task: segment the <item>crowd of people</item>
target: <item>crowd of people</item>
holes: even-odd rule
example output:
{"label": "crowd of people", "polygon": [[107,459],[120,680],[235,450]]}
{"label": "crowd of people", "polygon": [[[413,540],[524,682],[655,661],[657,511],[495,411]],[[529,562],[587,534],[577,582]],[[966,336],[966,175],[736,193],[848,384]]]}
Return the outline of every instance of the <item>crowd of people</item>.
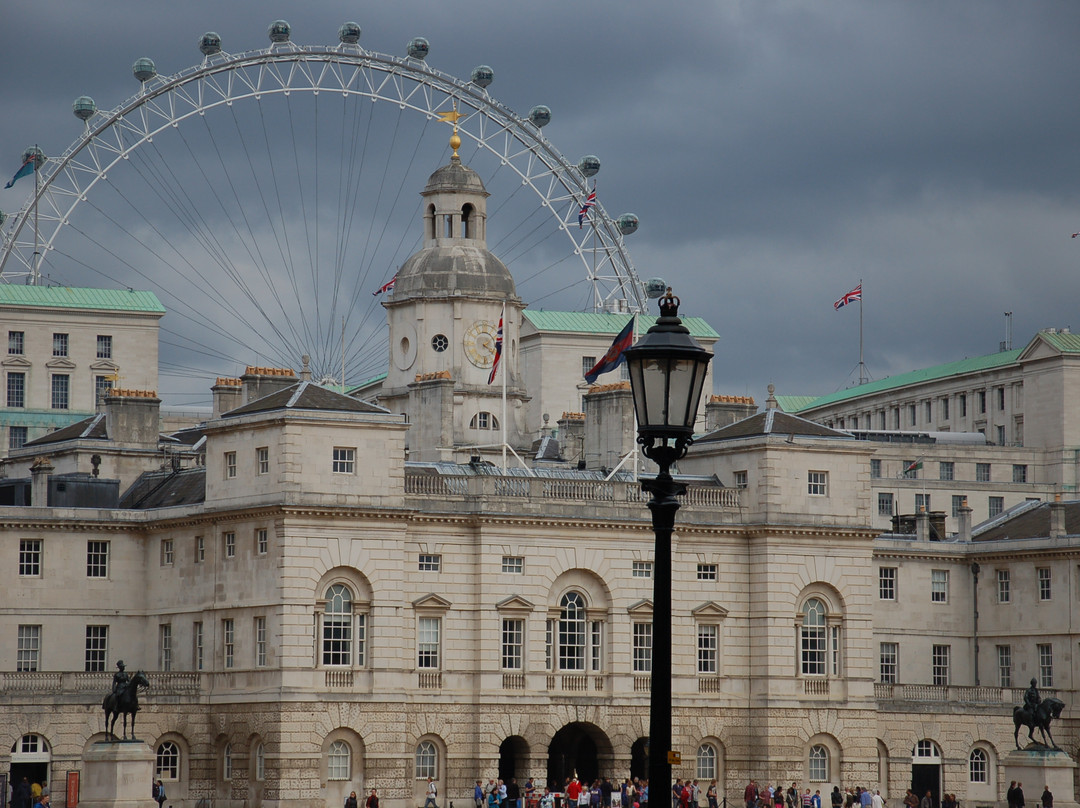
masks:
{"label": "crowd of people", "polygon": [[31,782],[24,776],[17,782],[9,782],[7,800],[11,808],[49,808],[51,799],[48,783]]}

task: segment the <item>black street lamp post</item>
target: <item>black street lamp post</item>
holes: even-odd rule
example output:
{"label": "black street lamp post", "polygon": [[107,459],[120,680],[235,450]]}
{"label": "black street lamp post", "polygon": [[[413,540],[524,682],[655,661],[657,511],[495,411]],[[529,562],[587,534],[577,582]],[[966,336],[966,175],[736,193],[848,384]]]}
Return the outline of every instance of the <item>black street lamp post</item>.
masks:
{"label": "black street lamp post", "polygon": [[647,505],[651,511],[655,537],[653,571],[653,621],[648,772],[649,800],[651,808],[665,808],[671,781],[672,724],[671,695],[672,644],[671,639],[671,539],[676,512],[680,506],[677,496],[685,495],[686,486],[673,480],[669,467],[685,454],[693,439],[693,428],[711,354],[696,342],[678,317],[679,300],[669,289],[660,302],[661,316],[642,338],[625,352],[638,424],[638,441],[645,456],[657,463],[660,471],[656,478],[642,480],[642,488],[653,496]]}

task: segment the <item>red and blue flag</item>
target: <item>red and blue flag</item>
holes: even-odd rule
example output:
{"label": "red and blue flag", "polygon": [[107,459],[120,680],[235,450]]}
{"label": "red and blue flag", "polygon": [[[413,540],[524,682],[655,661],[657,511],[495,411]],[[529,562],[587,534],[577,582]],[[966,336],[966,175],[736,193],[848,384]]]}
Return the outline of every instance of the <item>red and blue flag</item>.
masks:
{"label": "red and blue flag", "polygon": [[487,382],[490,386],[494,380],[500,363],[503,345],[503,318],[500,316],[495,344],[495,355],[493,364]]}
{"label": "red and blue flag", "polygon": [[589,214],[589,210],[596,205],[596,189],[594,184],[594,189],[589,194],[580,210],[578,215],[579,229],[583,228],[583,221]]}
{"label": "red and blue flag", "polygon": [[834,309],[838,310],[848,304],[857,301],[861,301],[862,297],[862,286],[861,283],[844,295],[834,303]]}
{"label": "red and blue flag", "polygon": [[631,319],[615,338],[613,342],[605,354],[585,376],[585,380],[590,384],[595,383],[597,377],[615,369],[625,361],[625,351],[633,344],[634,317]]}
{"label": "red and blue flag", "polygon": [[393,290],[396,282],[396,274],[392,279],[380,287],[377,291],[373,292],[373,296],[377,296],[384,293],[389,292]]}

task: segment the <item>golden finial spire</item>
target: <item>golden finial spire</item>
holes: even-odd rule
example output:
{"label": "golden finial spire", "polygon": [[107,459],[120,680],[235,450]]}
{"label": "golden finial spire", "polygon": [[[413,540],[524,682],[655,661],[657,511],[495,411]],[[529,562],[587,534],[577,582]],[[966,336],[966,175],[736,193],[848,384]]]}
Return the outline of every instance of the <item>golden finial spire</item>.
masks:
{"label": "golden finial spire", "polygon": [[455,99],[453,111],[439,113],[440,120],[446,122],[451,122],[453,125],[453,132],[449,141],[449,144],[453,150],[452,159],[459,159],[458,150],[461,145],[461,139],[458,134],[458,127],[457,122],[464,115],[458,112]]}

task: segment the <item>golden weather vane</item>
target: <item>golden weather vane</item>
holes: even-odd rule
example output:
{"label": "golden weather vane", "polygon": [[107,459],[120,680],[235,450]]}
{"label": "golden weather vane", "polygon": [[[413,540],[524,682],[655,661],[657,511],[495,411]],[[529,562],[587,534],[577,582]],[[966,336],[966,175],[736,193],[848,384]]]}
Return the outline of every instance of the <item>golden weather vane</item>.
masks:
{"label": "golden weather vane", "polygon": [[439,113],[439,119],[444,122],[448,122],[453,124],[453,133],[450,139],[450,145],[453,151],[452,158],[459,158],[458,149],[461,144],[461,139],[458,134],[458,120],[465,116],[457,110],[456,100],[454,103],[454,108],[450,111]]}

